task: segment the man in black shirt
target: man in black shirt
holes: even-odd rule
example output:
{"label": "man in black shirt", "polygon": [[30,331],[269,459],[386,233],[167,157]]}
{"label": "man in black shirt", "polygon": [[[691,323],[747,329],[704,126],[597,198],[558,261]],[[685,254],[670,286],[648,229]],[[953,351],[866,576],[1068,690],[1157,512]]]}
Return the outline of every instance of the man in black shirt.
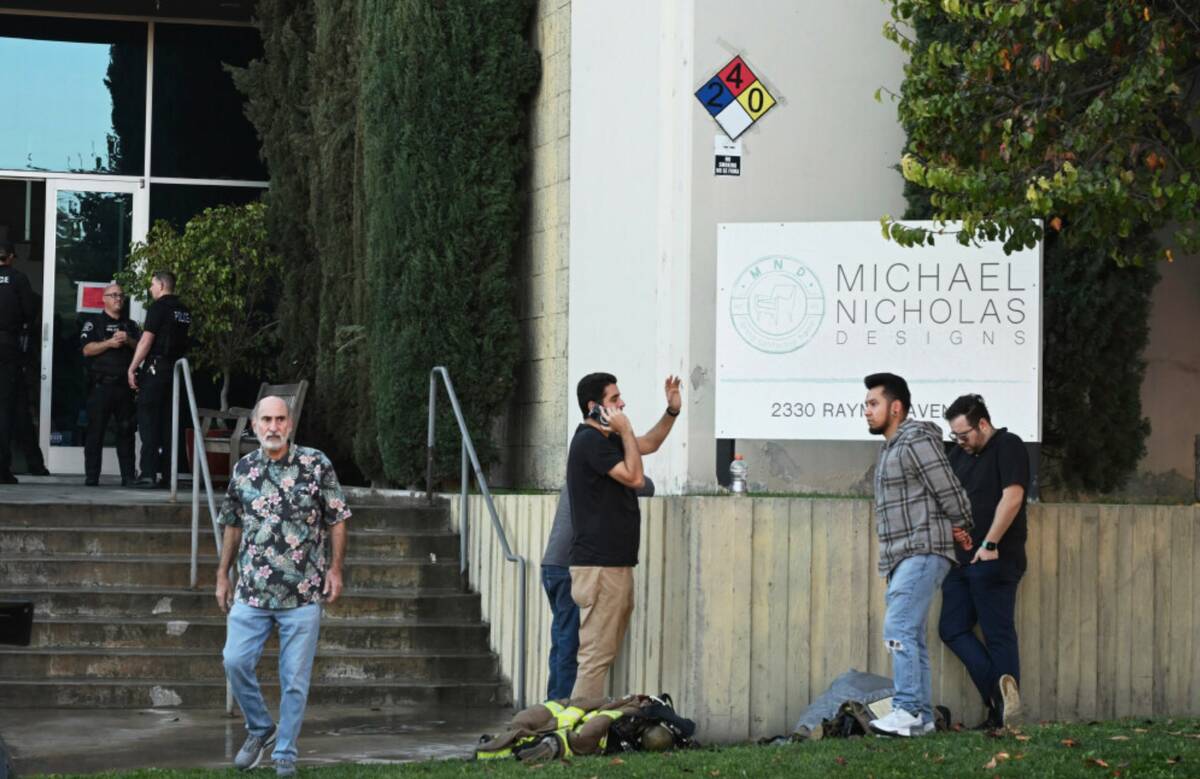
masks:
{"label": "man in black shirt", "polygon": [[[1006,429],[993,427],[984,400],[976,394],[958,397],[944,413],[957,446],[950,456],[951,467],[969,495],[975,524],[965,548],[955,547],[960,563],[944,580],[939,634],[943,642],[963,661],[987,708],[988,716],[982,726],[992,728],[1017,724],[1020,719],[1018,636],[1015,627],[1015,606],[1018,583],[1026,568],[1025,546],[1027,527],[1025,499],[1030,473],[1028,454],[1021,439]],[[981,643],[972,630],[978,623],[985,639]]]}
{"label": "man in black shirt", "polygon": [[[128,385],[137,392],[137,420],[142,444],[140,477],[135,485],[142,487],[166,486],[172,442],[170,439],[172,374],[174,363],[186,354],[190,344],[189,333],[191,314],[175,294],[175,275],[167,271],[158,271],[153,275],[150,292],[154,301],[148,310],[142,334],[127,372]],[[145,368],[139,377],[138,367]]]}
{"label": "man in black shirt", "polygon": [[127,374],[139,336],[139,329],[124,312],[125,297],[120,284],[112,283],[105,288],[103,295],[104,311],[84,322],[80,337],[82,352],[87,362],[89,381],[87,408],[88,423],[85,441],[85,485],[98,486],[101,467],[103,440],[110,416],[115,422],[117,455],[123,487],[135,482],[134,461],[134,437],[135,409],[133,392],[127,382]]}
{"label": "man in black shirt", "polygon": [[21,330],[33,323],[35,314],[33,291],[27,275],[13,267],[15,256],[13,245],[7,241],[0,241],[0,484],[14,484],[18,482],[11,472],[11,451],[12,437],[17,413],[27,413],[27,409],[17,409],[17,383],[22,375],[21,364],[24,359],[20,345]]}
{"label": "man in black shirt", "polygon": [[578,671],[571,698],[603,696],[607,674],[623,640],[634,605],[633,568],[637,564],[640,539],[640,511],[636,493],[645,483],[641,456],[657,451],[671,430],[681,408],[680,378],[669,375],[665,383],[667,408],[655,426],[642,437],[634,436],[614,375],[595,372],[581,379],[577,387],[577,400],[584,419],[571,441],[567,467],[567,489],[570,505],[573,536],[569,557],[572,597],[580,609]]}

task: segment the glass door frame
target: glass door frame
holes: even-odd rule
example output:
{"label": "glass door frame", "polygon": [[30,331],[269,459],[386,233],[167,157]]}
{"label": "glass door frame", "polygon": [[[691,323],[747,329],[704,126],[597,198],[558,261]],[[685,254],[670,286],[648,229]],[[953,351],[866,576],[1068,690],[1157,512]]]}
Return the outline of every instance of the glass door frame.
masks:
{"label": "glass door frame", "polygon": [[[149,226],[149,198],[144,179],[123,180],[110,177],[87,178],[76,175],[67,177],[46,177],[45,182],[44,265],[41,334],[41,349],[39,441],[49,471],[56,475],[84,475],[83,446],[50,446],[53,374],[53,328],[55,289],[58,261],[57,244],[58,198],[60,192],[99,192],[132,194],[133,205],[131,243],[145,240]],[[106,475],[120,474],[115,452],[112,447],[105,447],[101,474]],[[141,305],[134,300],[129,315],[138,322],[143,314]]]}

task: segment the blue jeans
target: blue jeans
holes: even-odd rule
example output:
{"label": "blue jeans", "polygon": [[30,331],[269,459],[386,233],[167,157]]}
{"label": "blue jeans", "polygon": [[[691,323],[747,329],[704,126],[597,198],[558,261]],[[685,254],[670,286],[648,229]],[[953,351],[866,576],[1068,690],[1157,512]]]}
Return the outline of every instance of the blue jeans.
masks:
{"label": "blue jeans", "polygon": [[553,618],[551,629],[551,646],[549,660],[549,678],[547,692],[547,700],[570,698],[576,679],[580,616],[579,609],[571,594],[572,583],[569,568],[555,565],[543,565],[541,569],[543,586],[550,602]]}
{"label": "blue jeans", "polygon": [[[939,628],[939,637],[962,661],[989,710],[997,708],[998,681],[1001,675],[1010,674],[1019,681],[1019,651],[1015,620],[1016,594],[1022,571],[1001,559],[994,561],[983,561],[959,567],[949,573],[942,585],[943,597]],[[980,626],[986,645],[978,639],[973,630],[976,624]]]}
{"label": "blue jeans", "polygon": [[234,604],[229,613],[227,623],[227,639],[223,654],[225,671],[234,696],[245,718],[246,728],[250,734],[261,737],[269,732],[273,723],[263,698],[255,670],[265,643],[276,624],[279,629],[280,716],[276,742],[272,756],[273,760],[296,760],[297,754],[296,743],[305,710],[313,662],[318,642],[321,607],[316,603],[292,609],[270,610],[252,607],[239,602]]}
{"label": "blue jeans", "polygon": [[889,577],[883,631],[884,642],[892,657],[895,694],[892,708],[901,708],[927,722],[933,721],[932,682],[926,638],[929,610],[934,595],[951,566],[950,560],[939,555],[925,554],[906,558],[893,569]]}

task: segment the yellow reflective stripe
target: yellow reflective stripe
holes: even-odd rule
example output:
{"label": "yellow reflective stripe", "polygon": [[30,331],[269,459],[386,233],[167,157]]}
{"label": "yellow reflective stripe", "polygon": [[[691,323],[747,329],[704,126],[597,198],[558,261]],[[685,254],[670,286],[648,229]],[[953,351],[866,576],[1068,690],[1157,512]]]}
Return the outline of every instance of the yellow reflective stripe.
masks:
{"label": "yellow reflective stripe", "polygon": [[485,760],[506,758],[512,756],[512,752],[511,748],[507,748],[491,752],[478,752],[475,757],[480,760]]}
{"label": "yellow reflective stripe", "polygon": [[600,715],[607,716],[614,721],[623,716],[622,712],[615,710],[595,710],[583,716],[582,722],[586,722],[596,716]]}
{"label": "yellow reflective stripe", "polygon": [[568,734],[569,736],[569,728],[564,728],[555,731],[555,735],[559,738],[562,746],[562,753],[559,757],[570,757],[574,754],[570,748]]}
{"label": "yellow reflective stripe", "polygon": [[562,728],[569,728],[574,726],[584,714],[583,710],[575,706],[565,707],[552,700],[547,701],[542,704],[555,718],[557,727]]}

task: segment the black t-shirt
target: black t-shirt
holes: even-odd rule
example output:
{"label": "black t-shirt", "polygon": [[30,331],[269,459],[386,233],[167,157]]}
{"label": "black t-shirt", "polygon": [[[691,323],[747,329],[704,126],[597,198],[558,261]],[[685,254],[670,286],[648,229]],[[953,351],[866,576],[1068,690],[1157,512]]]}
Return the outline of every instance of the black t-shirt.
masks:
{"label": "black t-shirt", "polygon": [[573,537],[569,558],[570,566],[589,566],[633,567],[637,565],[640,540],[640,511],[635,491],[610,478],[607,473],[625,458],[621,437],[615,433],[606,436],[595,428],[585,424],[578,427],[571,443],[567,467],[567,486],[570,502]]}
{"label": "black t-shirt", "polygon": [[[960,562],[969,563],[990,530],[1003,489],[1008,486],[1019,485],[1028,493],[1030,471],[1028,454],[1022,439],[1002,428],[997,430],[982,451],[974,456],[956,445],[949,457],[951,467],[968,494],[971,504],[974,527],[971,534],[975,546],[969,553],[956,545],[956,553]],[[1022,571],[1026,569],[1025,544],[1027,536],[1026,504],[1024,499],[1017,515],[998,544],[999,560],[1014,564]]]}
{"label": "black t-shirt", "polygon": [[110,376],[124,376],[132,360],[140,332],[136,324],[127,318],[113,319],[105,311],[85,320],[80,333],[80,345],[81,349],[88,344],[106,341],[111,338],[119,331],[124,331],[128,337],[128,346],[107,350],[96,356],[85,358],[90,372]]}
{"label": "black t-shirt", "polygon": [[172,360],[182,357],[187,351],[190,345],[189,331],[191,320],[190,312],[183,305],[177,296],[170,294],[162,296],[151,305],[147,312],[144,327],[145,331],[155,335],[155,339],[150,349],[149,356],[156,357],[164,356]]}
{"label": "black t-shirt", "polygon": [[32,323],[35,315],[33,292],[27,276],[21,271],[9,266],[0,266],[0,360],[11,361],[19,360],[21,356],[18,346],[18,338],[23,326]]}

